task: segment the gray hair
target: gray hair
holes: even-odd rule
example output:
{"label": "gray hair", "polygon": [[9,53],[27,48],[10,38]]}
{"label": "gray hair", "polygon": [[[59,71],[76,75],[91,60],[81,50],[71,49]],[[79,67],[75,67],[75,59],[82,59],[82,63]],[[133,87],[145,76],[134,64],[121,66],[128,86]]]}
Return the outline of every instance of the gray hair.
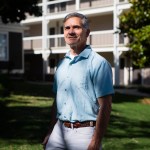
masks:
{"label": "gray hair", "polygon": [[68,20],[67,19],[74,17],[77,17],[81,19],[83,27],[86,29],[89,29],[89,23],[88,19],[85,15],[75,12],[73,13],[71,13],[66,16],[63,21],[64,23]]}

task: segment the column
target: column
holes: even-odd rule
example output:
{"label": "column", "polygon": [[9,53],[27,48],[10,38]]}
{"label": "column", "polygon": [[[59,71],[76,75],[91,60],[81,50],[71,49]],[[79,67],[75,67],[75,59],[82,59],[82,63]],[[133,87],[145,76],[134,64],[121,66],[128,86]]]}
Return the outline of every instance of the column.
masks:
{"label": "column", "polygon": [[117,27],[119,27],[119,20],[117,14],[117,10],[118,12],[117,8],[117,4],[118,0],[114,0],[114,5],[113,18],[113,22],[114,38],[114,49],[113,53],[114,57],[114,68],[115,66],[114,70],[115,68],[114,74],[115,78],[113,79],[115,80],[114,83],[114,84],[118,86],[120,82],[120,75],[119,70],[120,72],[119,56],[118,43],[119,45],[119,33],[117,33],[118,31]]}
{"label": "column", "polygon": [[76,10],[79,10],[80,8],[80,0],[76,0]]}
{"label": "column", "polygon": [[48,72],[48,60],[49,54],[47,50],[48,50],[48,42],[47,38],[48,32],[48,21],[46,20],[47,10],[47,0],[43,0],[42,11],[43,11],[42,26],[42,51],[43,65],[43,80],[45,80],[45,76]]}

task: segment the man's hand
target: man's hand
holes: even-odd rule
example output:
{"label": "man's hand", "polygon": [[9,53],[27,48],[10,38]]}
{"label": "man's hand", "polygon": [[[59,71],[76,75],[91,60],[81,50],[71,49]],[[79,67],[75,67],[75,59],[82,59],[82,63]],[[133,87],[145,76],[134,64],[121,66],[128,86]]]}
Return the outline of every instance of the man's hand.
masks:
{"label": "man's hand", "polygon": [[47,143],[50,135],[49,133],[48,136],[47,134],[42,143],[43,147],[44,150],[45,150],[46,146]]}
{"label": "man's hand", "polygon": [[101,145],[102,139],[105,133],[110,117],[111,109],[112,97],[113,96],[109,95],[107,96],[106,96],[98,98],[98,102],[100,107],[100,110],[99,110],[96,122],[96,125],[94,133],[91,141],[89,145],[88,150],[99,150]]}
{"label": "man's hand", "polygon": [[92,139],[88,147],[88,150],[100,150],[100,144],[101,146],[100,142],[98,143],[97,143]]}

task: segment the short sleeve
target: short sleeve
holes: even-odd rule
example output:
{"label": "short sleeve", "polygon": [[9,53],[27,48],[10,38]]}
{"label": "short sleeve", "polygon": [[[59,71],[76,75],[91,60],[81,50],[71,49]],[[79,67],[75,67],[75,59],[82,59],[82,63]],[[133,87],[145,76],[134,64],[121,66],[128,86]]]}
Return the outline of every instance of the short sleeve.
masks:
{"label": "short sleeve", "polygon": [[108,60],[103,59],[100,63],[97,63],[95,68],[94,70],[94,74],[93,79],[94,87],[96,98],[102,97],[108,95],[113,94],[114,92],[112,77],[112,70],[110,64],[106,61]]}

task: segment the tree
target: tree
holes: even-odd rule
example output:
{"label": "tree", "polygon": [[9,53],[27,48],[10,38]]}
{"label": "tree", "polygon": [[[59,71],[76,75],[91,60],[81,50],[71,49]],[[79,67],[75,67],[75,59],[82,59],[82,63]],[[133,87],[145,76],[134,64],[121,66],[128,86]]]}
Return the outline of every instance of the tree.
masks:
{"label": "tree", "polygon": [[128,57],[130,57],[132,60],[134,65],[139,67],[141,68],[150,66],[150,0],[130,0],[128,1],[132,4],[131,9],[123,13],[120,17],[120,24],[119,28],[121,32],[122,33],[126,33],[126,34],[129,38],[129,42],[128,46],[129,46],[130,49],[131,50],[126,53]]}
{"label": "tree", "polygon": [[29,13],[31,15],[39,16],[41,15],[41,11],[39,7],[37,6],[38,0],[14,0],[16,1],[12,0],[0,0],[0,13],[1,19],[3,23],[7,23],[12,22],[10,23],[17,22],[18,22],[18,23],[22,20],[26,19],[26,13]]}

